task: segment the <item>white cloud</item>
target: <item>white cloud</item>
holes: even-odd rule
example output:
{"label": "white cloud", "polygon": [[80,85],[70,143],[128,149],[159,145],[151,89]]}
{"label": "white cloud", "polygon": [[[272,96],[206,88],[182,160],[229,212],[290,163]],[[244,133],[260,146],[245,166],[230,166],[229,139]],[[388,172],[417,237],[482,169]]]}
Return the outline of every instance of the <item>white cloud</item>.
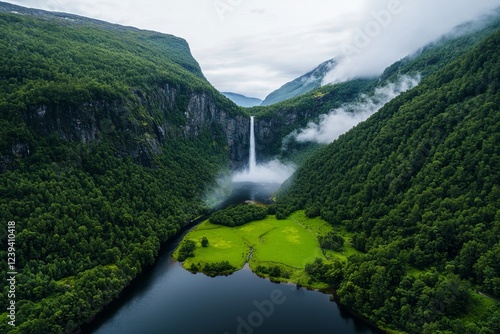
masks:
{"label": "white cloud", "polygon": [[[372,12],[387,9],[390,2],[395,0],[331,0],[297,1],[292,4],[287,0],[171,0],[167,1],[155,0],[134,1],[130,0],[12,0],[15,4],[82,15],[121,24],[173,34],[186,39],[209,81],[218,89],[262,98],[275,89],[312,69],[324,61],[335,57],[342,53],[342,45],[350,42],[358,29],[362,29],[373,20]],[[363,48],[360,57],[352,57],[350,65],[338,68],[343,77],[349,77],[354,75],[379,73],[386,66],[442,35],[461,22],[475,18],[480,14],[500,5],[499,0],[399,0],[403,9],[401,14],[394,15],[390,24],[372,38],[369,47]],[[222,16],[215,5],[220,3],[228,5]]]}
{"label": "white cloud", "polygon": [[421,47],[434,41],[461,23],[475,19],[500,5],[500,0],[478,0],[474,1],[462,0],[443,0],[439,1],[429,0],[412,1],[408,0],[389,0],[382,5],[376,1],[365,9],[366,16],[364,20],[350,29],[350,36],[341,44],[340,55],[345,56],[344,60],[325,78],[324,83],[340,82],[355,77],[377,75],[394,62],[416,51]]}
{"label": "white cloud", "polygon": [[366,120],[372,115],[379,110],[387,103],[402,93],[416,86],[420,80],[420,76],[414,77],[403,76],[395,83],[391,83],[385,86],[376,88],[374,94],[371,96],[362,95],[359,102],[347,104],[330,112],[328,115],[321,115],[319,123],[310,122],[306,128],[301,130],[295,131],[284,140],[288,141],[292,138],[299,142],[314,142],[322,144],[327,144],[335,140],[340,136],[361,122]]}

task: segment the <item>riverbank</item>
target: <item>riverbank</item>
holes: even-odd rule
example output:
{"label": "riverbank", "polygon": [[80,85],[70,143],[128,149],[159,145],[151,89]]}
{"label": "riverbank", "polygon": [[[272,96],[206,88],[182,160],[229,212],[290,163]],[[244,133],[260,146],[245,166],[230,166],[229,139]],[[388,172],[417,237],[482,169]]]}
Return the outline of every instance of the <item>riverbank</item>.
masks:
{"label": "riverbank", "polygon": [[154,268],[158,263],[159,259],[172,252],[179,244],[187,233],[197,225],[206,220],[209,215],[207,214],[195,218],[186,223],[175,235],[171,236],[168,240],[161,244],[160,249],[153,263],[141,269],[141,271],[122,288],[115,298],[108,303],[99,311],[72,332],[72,334],[79,334],[92,333],[94,328],[95,328],[111,314],[115,312],[124,302],[124,296],[128,295],[140,285],[150,275]]}
{"label": "riverbank", "polygon": [[[392,330],[378,328],[373,322],[339,303],[335,296],[335,291],[327,284],[315,280],[306,273],[305,266],[318,258],[326,262],[334,260],[347,261],[348,256],[359,253],[350,244],[350,235],[341,227],[334,227],[319,218],[307,218],[304,211],[297,211],[286,220],[279,220],[274,216],[268,216],[265,220],[256,221],[237,227],[229,227],[212,224],[207,220],[202,223],[185,235],[183,241],[190,240],[196,243],[196,248],[193,256],[182,262],[183,268],[189,271],[202,273],[208,276],[214,276],[213,272],[206,272],[202,270],[205,265],[226,261],[235,268],[230,271],[221,272],[220,275],[230,275],[246,267],[259,277],[275,283],[294,284],[298,289],[302,287],[310,290],[317,291],[330,295],[332,300],[336,302],[343,311],[363,322],[379,333],[398,333]],[[330,232],[334,232],[343,236],[347,242],[338,252],[322,249],[318,241],[318,236],[326,235]],[[205,236],[209,241],[208,247],[203,247],[201,241]],[[174,252],[172,258],[177,259],[179,246]]]}
{"label": "riverbank", "polygon": [[[212,224],[207,220],[203,222],[187,234],[183,239],[193,241],[196,245],[194,256],[186,259],[182,264],[186,270],[213,275],[213,272],[207,273],[202,269],[207,265],[220,263],[227,261],[235,270],[222,272],[226,275],[241,269],[248,262],[250,269],[261,277],[265,277],[277,282],[284,282],[319,290],[328,288],[327,284],[313,280],[305,271],[306,264],[312,263],[317,257],[327,262],[336,259],[345,262],[348,256],[358,252],[347,243],[339,252],[326,251],[319,246],[318,237],[333,232],[342,234],[348,241],[351,237],[343,230],[337,230],[320,218],[308,218],[303,211],[298,211],[285,220],[279,220],[274,216],[269,215],[265,219],[253,222],[237,227],[229,227]],[[207,247],[203,247],[201,243],[202,238],[207,238],[209,243]],[[178,258],[178,248],[173,255],[174,259]]]}

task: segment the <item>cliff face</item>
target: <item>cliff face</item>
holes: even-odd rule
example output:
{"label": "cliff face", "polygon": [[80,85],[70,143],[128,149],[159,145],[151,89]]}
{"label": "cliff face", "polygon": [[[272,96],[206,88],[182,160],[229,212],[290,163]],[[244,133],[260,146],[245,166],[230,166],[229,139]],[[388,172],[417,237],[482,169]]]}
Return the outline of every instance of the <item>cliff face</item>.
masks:
{"label": "cliff face", "polygon": [[[310,108],[299,109],[297,108],[282,108],[271,116],[256,117],[255,126],[256,148],[258,154],[257,159],[261,161],[271,159],[280,153],[282,147],[283,139],[294,130],[303,126],[311,119],[315,116],[314,110]],[[287,150],[293,150],[293,148],[287,147]]]}
{"label": "cliff face", "polygon": [[[107,139],[111,140],[123,156],[129,156],[147,166],[168,141],[179,137],[194,139],[207,129],[216,141],[225,143],[230,169],[241,169],[248,164],[250,120],[247,115],[234,113],[234,110],[228,110],[218,103],[211,92],[188,91],[182,87],[167,84],[153,88],[134,90],[130,100],[98,101],[90,101],[77,106],[51,105],[41,105],[33,107],[23,114],[29,128],[33,129],[36,134],[45,137],[54,134],[65,141],[89,144]],[[255,123],[257,161],[265,161],[278,155],[283,137],[299,124],[313,116],[311,111],[306,110],[293,112],[284,108],[276,117],[257,117]],[[30,145],[25,142],[14,142],[9,153],[3,155],[3,170],[11,159],[10,154],[20,157],[30,155]]]}
{"label": "cliff face", "polygon": [[249,143],[250,121],[249,117],[245,115],[233,115],[217,106],[213,98],[207,93],[191,94],[186,112],[187,124],[183,129],[184,135],[188,137],[197,136],[202,128],[207,126],[212,127],[214,131],[218,129],[222,132],[226,142],[229,160],[233,169],[238,169],[247,164]]}
{"label": "cliff face", "polygon": [[[245,164],[248,149],[249,119],[241,109],[214,89],[204,77],[185,40],[174,36],[115,25],[69,14],[33,10],[0,2],[1,52],[6,55],[0,62],[0,121],[4,131],[0,131],[0,171],[14,167],[19,159],[36,154],[37,148],[50,143],[53,137],[72,143],[88,145],[102,142],[109,143],[120,156],[127,156],[144,165],[150,165],[164,147],[170,148],[169,143],[180,138],[186,140],[199,138],[201,145],[218,148],[218,154],[224,155],[219,148],[225,148],[230,168],[239,168]],[[18,45],[22,45],[27,52],[19,52]]]}
{"label": "cliff face", "polygon": [[[207,131],[214,137],[214,141],[225,143],[230,167],[234,169],[240,168],[247,163],[249,142],[249,117],[220,106],[215,99],[212,92],[194,92],[182,87],[165,84],[165,85],[146,89],[134,90],[131,97],[127,100],[101,101],[89,101],[78,106],[64,105],[40,105],[29,108],[23,116],[26,123],[36,134],[44,137],[54,135],[63,140],[88,144],[106,139],[111,140],[124,156],[129,156],[143,164],[148,165],[154,156],[160,153],[163,145],[168,145],[168,141],[180,137],[190,139],[195,138]],[[11,155],[22,157],[30,154],[30,143],[21,141],[13,143],[10,151],[3,154],[3,169],[11,160]]]}

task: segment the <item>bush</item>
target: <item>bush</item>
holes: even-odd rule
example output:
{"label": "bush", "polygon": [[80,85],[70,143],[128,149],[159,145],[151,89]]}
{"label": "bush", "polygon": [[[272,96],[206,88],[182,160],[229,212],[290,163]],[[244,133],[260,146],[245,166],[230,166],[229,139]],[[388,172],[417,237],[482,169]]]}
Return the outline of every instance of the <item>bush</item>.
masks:
{"label": "bush", "polygon": [[179,249],[178,257],[178,261],[184,261],[189,257],[194,257],[194,251],[196,247],[195,242],[191,240],[184,240]]}
{"label": "bush", "polygon": [[203,247],[207,247],[209,246],[209,242],[207,238],[204,236],[201,241],[202,248]]}
{"label": "bush", "polygon": [[216,275],[228,273],[232,272],[236,270],[237,269],[233,266],[227,261],[223,261],[221,262],[213,263],[209,263],[205,264],[203,268],[203,272],[209,275]]}
{"label": "bush", "polygon": [[345,241],[342,236],[339,235],[333,232],[329,232],[327,235],[323,236],[319,236],[318,239],[319,242],[321,247],[325,249],[328,249],[337,251],[343,247]]}

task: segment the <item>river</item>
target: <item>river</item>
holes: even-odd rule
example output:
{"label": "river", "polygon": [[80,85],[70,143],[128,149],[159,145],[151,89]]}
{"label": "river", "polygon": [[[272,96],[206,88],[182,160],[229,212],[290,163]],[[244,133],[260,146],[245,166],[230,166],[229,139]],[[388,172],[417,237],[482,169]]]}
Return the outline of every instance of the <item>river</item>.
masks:
{"label": "river", "polygon": [[[366,334],[377,333],[374,329],[350,314],[341,310],[336,303],[330,301],[329,295],[288,284],[277,284],[257,276],[247,267],[229,276],[209,277],[202,274],[191,274],[170,256],[187,230],[165,246],[160,253],[156,264],[147,270],[107,309],[97,316],[95,320],[83,329],[82,333],[103,334],[278,334],[284,333],[291,334],[313,333],[311,334],[351,333]],[[249,191],[250,199],[266,199],[259,191]],[[249,195],[242,195],[236,201],[240,201]],[[241,189],[236,193],[245,194],[245,190]]]}

